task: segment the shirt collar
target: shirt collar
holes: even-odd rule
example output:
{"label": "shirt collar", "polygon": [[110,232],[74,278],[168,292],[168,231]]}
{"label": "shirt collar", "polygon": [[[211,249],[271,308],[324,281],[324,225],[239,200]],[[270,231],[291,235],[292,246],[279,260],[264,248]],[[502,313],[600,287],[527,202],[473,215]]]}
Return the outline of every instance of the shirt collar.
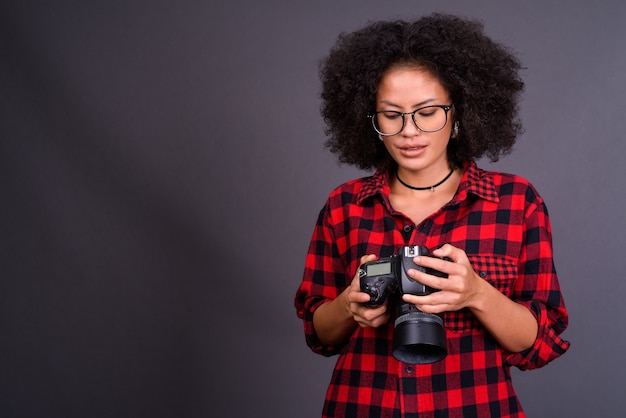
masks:
{"label": "shirt collar", "polygon": [[[490,173],[477,167],[475,161],[470,161],[463,164],[464,172],[457,195],[455,199],[461,201],[467,198],[468,194],[472,194],[482,199],[495,202],[499,201],[498,195],[493,178]],[[358,196],[357,201],[360,206],[366,200],[378,194],[389,196],[390,191],[389,184],[389,172],[376,171],[372,176],[367,178]]]}

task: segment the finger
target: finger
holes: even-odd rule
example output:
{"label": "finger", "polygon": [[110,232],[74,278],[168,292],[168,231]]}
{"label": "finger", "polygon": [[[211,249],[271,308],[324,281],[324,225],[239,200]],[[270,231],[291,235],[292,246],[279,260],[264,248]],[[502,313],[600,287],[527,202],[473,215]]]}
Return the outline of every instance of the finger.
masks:
{"label": "finger", "polygon": [[450,244],[444,244],[443,246],[437,249],[433,250],[432,254],[437,257],[446,257],[456,263],[464,262],[467,258],[465,252],[461,249],[454,246]]}
{"label": "finger", "polygon": [[[414,269],[410,269],[406,272],[412,279],[426,286],[437,289],[446,289],[449,285],[449,280],[445,278],[438,277],[428,273],[418,270]],[[439,268],[433,268],[436,270],[449,274],[447,271],[443,271]]]}
{"label": "finger", "polygon": [[415,305],[420,311],[427,313],[439,313],[444,312],[450,310],[450,305],[437,300],[431,297],[437,294],[426,296],[418,296],[406,294],[407,295],[403,295],[403,300],[408,303]]}
{"label": "finger", "polygon": [[429,268],[441,272],[449,274],[454,267],[454,263],[437,257],[419,256],[420,257],[415,257],[413,261],[418,265],[424,267]]}
{"label": "finger", "polygon": [[365,255],[360,258],[360,265],[361,265],[367,262],[376,261],[377,257],[375,255],[371,254],[367,255]]}
{"label": "finger", "polygon": [[425,285],[430,286],[430,285],[435,277],[432,276],[420,270],[414,269],[411,269],[407,270],[407,275],[412,279],[420,283]]}
{"label": "finger", "polygon": [[423,305],[427,300],[426,298],[429,296],[418,296],[410,294],[403,294],[401,299],[405,302],[416,305],[416,306]]}
{"label": "finger", "polygon": [[387,308],[388,308],[387,303],[386,303],[380,307],[374,308],[368,308],[361,305],[356,308],[354,312],[355,316],[355,321],[363,326],[377,327],[389,321],[390,315]]}
{"label": "finger", "polygon": [[361,304],[365,303],[370,302],[371,298],[370,294],[363,292],[357,291],[355,292],[350,292],[348,296],[348,298],[349,302],[353,303],[357,303]]}
{"label": "finger", "polygon": [[405,302],[413,305],[423,312],[429,312],[429,306],[431,306],[431,304],[427,302],[427,297],[423,297],[411,295],[404,295],[403,297],[403,301]]}
{"label": "finger", "polygon": [[431,294],[423,296],[419,296],[410,294],[404,294],[402,297],[403,301],[413,304],[417,306],[424,306],[444,304],[446,303],[438,296],[443,292],[436,292]]}
{"label": "finger", "polygon": [[373,321],[377,318],[385,315],[388,306],[384,305],[383,306],[375,308],[363,308],[359,309],[359,316],[360,316],[368,321]]}

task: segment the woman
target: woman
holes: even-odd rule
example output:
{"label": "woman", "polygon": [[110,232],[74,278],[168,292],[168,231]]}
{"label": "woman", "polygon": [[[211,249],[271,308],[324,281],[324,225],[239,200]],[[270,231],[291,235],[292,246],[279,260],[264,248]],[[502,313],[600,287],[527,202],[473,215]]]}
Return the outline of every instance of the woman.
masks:
{"label": "woman", "polygon": [[[510,151],[522,128],[517,116],[517,102],[524,85],[518,74],[520,63],[507,49],[486,37],[480,23],[438,13],[412,22],[375,22],[356,32],[341,35],[322,66],[322,113],[328,127],[328,146],[342,162],[377,171],[372,176],[347,182],[331,193],[317,220],[295,304],[299,317],[303,319],[307,342],[313,351],[327,356],[339,354],[324,406],[323,416],[346,417],[455,416],[525,416],[511,383],[509,368],[531,369],[541,367],[565,352],[570,344],[559,337],[567,325],[568,318],[553,263],[550,222],[544,202],[529,182],[515,175],[479,170],[474,161],[486,155],[494,161]],[[362,264],[396,254],[400,248],[417,245],[427,247],[435,257],[417,257],[412,260],[419,268],[408,269],[410,278],[437,291],[424,295],[404,294],[377,307],[368,307],[371,295],[362,291],[357,271]],[[392,356],[396,304],[408,304],[427,314],[442,314],[447,357],[429,364],[405,364]],[[448,278],[426,273],[430,269],[444,273]]]}

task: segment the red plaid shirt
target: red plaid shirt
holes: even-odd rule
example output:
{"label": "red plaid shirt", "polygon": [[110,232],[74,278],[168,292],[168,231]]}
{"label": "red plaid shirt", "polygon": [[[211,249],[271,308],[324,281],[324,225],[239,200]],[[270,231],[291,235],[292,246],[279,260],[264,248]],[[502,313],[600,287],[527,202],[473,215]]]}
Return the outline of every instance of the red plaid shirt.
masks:
{"label": "red plaid shirt", "polygon": [[[550,223],[544,202],[531,185],[521,177],[481,170],[472,162],[467,164],[459,189],[453,200],[418,225],[414,225],[409,218],[390,207],[388,175],[377,171],[373,176],[348,182],[332,192],[317,221],[306,260],[304,277],[295,299],[298,316],[303,319],[306,341],[313,351],[327,356],[340,354],[326,396],[323,416],[334,417],[520,417],[524,415],[512,385],[509,368],[513,366],[523,370],[541,367],[565,352],[570,344],[559,337],[567,326],[568,318],[554,266]],[[513,300],[527,307],[537,319],[539,327],[537,339],[531,348],[521,353],[511,353],[504,350],[467,309],[444,314],[448,353],[444,360],[429,365],[410,365],[397,361],[392,355],[393,321],[376,329],[356,327],[350,339],[341,345],[324,345],[317,339],[312,321],[314,311],[322,304],[335,298],[351,283],[362,255],[373,254],[385,257],[395,254],[401,246],[424,245],[431,250],[449,243],[466,252],[477,274]]]}

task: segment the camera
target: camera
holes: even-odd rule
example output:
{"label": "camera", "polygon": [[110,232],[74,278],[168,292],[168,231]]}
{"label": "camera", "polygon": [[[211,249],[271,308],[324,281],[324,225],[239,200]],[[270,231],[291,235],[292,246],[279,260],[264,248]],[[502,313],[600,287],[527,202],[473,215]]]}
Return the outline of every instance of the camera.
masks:
{"label": "camera", "polygon": [[447,279],[447,274],[417,265],[412,261],[415,256],[425,256],[432,257],[425,246],[405,246],[400,249],[397,255],[362,264],[359,270],[360,283],[361,291],[370,294],[370,301],[364,304],[369,307],[377,307],[381,305],[389,298],[390,306],[395,305],[395,325],[393,343],[393,356],[400,361],[412,364],[427,364],[442,360],[447,354],[447,348],[442,315],[422,312],[414,305],[403,301],[401,295],[408,294],[423,296],[438,291],[414,280],[406,274],[409,269],[413,269]]}

